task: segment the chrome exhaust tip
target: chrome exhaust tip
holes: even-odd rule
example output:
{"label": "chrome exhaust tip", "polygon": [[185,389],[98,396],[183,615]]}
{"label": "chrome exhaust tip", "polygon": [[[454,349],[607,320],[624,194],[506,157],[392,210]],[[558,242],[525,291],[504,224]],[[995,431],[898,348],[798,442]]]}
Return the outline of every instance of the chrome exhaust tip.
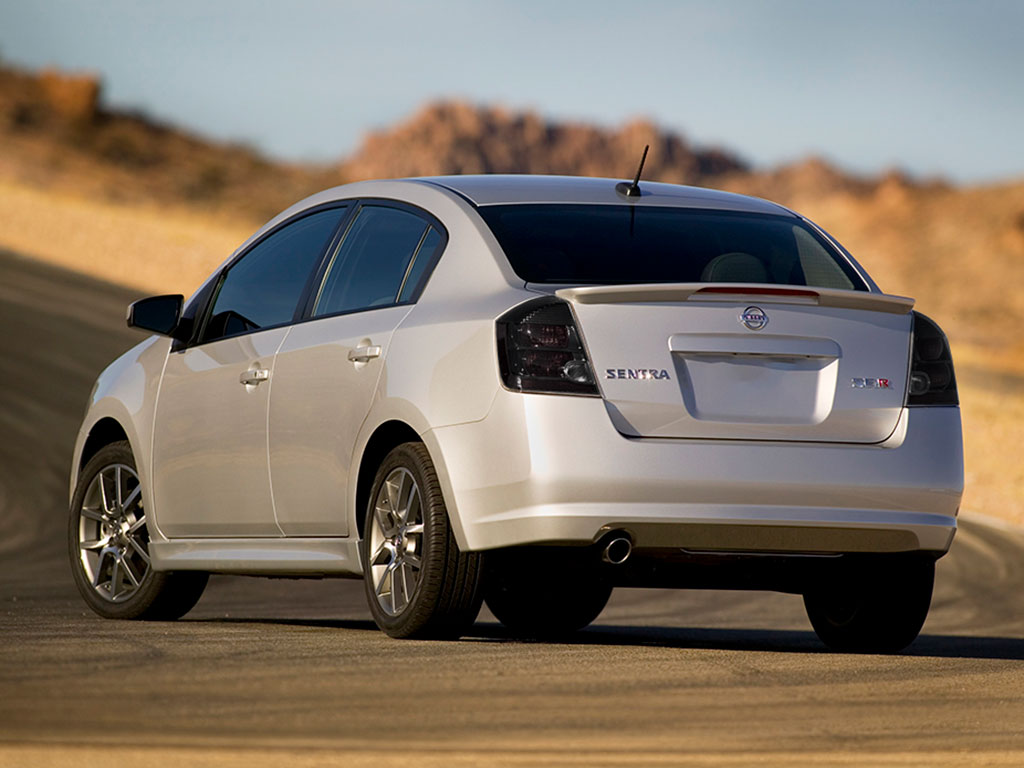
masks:
{"label": "chrome exhaust tip", "polygon": [[604,562],[614,565],[620,565],[626,562],[630,555],[633,547],[631,539],[625,535],[617,535],[609,539],[603,550],[601,557]]}

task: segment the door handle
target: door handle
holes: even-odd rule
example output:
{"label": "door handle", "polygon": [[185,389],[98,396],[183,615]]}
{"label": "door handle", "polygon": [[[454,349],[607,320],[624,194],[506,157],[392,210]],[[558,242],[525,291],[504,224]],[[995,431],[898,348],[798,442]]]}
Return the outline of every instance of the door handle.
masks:
{"label": "door handle", "polygon": [[269,369],[259,368],[254,368],[242,373],[239,378],[240,383],[244,385],[256,385],[269,379],[270,373]]}
{"label": "door handle", "polygon": [[378,345],[357,346],[348,352],[348,360],[354,362],[360,362],[364,363],[381,355],[382,348]]}

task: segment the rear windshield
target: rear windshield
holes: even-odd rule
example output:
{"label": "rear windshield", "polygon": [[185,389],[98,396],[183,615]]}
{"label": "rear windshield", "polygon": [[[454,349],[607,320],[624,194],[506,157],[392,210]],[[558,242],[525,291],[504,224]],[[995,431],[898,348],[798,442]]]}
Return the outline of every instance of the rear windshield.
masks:
{"label": "rear windshield", "polygon": [[869,290],[843,256],[806,224],[790,216],[622,205],[520,204],[482,207],[478,210],[500,243],[515,273],[530,283],[589,284],[729,282],[783,284],[829,288]]}

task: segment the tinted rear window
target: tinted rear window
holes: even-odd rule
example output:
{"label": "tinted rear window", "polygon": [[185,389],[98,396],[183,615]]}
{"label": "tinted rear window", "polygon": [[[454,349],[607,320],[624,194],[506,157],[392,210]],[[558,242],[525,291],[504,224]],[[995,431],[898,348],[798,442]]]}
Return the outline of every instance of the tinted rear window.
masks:
{"label": "tinted rear window", "polygon": [[867,290],[867,286],[839,253],[813,230],[794,217],[687,209],[608,205],[534,204],[481,207],[479,212],[495,234],[518,277],[530,283],[599,284],[721,282],[769,283],[845,289]]}

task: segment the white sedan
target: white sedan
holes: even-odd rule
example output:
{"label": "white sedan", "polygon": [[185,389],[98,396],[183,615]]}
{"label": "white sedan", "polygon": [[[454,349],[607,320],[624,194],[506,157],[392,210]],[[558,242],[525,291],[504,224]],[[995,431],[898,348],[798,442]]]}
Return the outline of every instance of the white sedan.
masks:
{"label": "white sedan", "polygon": [[539,636],[575,631],[597,618],[615,586],[764,589],[802,594],[815,632],[833,649],[898,651],[916,638],[929,608],[936,560],[951,546],[963,485],[962,442],[957,392],[949,348],[942,331],[906,298],[884,294],[850,255],[814,223],[777,204],[733,194],[665,184],[544,176],[466,176],[363,182],[323,191],[289,208],[258,231],[185,302],[179,295],[147,298],[129,307],[128,324],[155,333],[110,365],[98,378],[75,446],[68,543],[76,582],[87,604],[110,618],[177,618],[198,601],[209,573],[362,578],[377,625],[394,637],[459,636],[473,624],[483,600],[512,633]]}

